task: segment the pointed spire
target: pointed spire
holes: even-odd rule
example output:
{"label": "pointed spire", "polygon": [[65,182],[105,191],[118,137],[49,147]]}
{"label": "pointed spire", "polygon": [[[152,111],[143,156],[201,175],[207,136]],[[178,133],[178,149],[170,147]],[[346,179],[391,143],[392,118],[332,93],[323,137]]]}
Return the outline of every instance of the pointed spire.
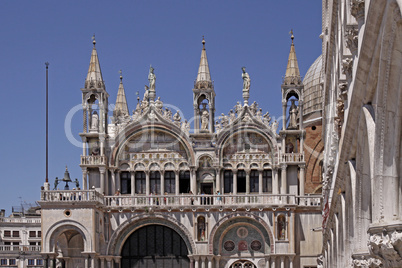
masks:
{"label": "pointed spire", "polygon": [[195,88],[199,89],[204,88],[211,88],[213,87],[207,58],[205,46],[205,41],[204,36],[202,40],[203,48],[201,54],[201,56],[199,68],[197,77],[195,83]]}
{"label": "pointed spire", "polygon": [[300,73],[297,60],[294,44],[294,39],[293,30],[291,30],[290,35],[291,33],[291,38],[292,42],[290,50],[288,62],[286,72],[284,79],[284,84],[287,85],[293,84],[295,85],[299,85],[301,84],[301,80]]}
{"label": "pointed spire", "polygon": [[99,61],[98,56],[95,45],[96,45],[95,35],[94,34],[92,38],[93,42],[93,48],[91,56],[90,63],[86,80],[85,84],[85,88],[104,88],[104,84],[103,80]]}
{"label": "pointed spire", "polygon": [[113,111],[114,116],[125,116],[129,115],[128,107],[123,84],[122,80],[123,80],[122,72],[120,69],[120,82],[118,90],[116,102],[114,112]]}

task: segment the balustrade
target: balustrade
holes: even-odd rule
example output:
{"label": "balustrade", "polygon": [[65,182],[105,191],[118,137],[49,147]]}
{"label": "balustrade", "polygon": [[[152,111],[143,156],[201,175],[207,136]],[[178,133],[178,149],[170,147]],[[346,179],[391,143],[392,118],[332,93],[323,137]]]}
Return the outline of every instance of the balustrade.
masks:
{"label": "balustrade", "polygon": [[107,164],[107,160],[106,156],[95,155],[92,155],[88,156],[81,156],[81,165],[85,166],[90,165],[105,165]]}
{"label": "balustrade", "polygon": [[0,252],[22,252],[20,251],[27,252],[40,252],[41,250],[41,246],[37,245],[0,245]]}
{"label": "balustrade", "polygon": [[42,191],[42,197],[41,201],[65,202],[78,201],[97,201],[103,203],[103,197],[100,193],[95,190],[51,190],[49,191]]}
{"label": "balustrade", "polygon": [[282,154],[282,161],[283,163],[304,162],[304,153],[286,153]]}

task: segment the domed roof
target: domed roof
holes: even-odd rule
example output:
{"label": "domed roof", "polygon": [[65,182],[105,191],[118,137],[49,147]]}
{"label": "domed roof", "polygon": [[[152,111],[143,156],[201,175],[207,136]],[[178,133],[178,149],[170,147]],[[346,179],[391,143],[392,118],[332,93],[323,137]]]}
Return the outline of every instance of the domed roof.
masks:
{"label": "domed roof", "polygon": [[322,85],[323,79],[322,55],[320,55],[309,68],[304,78],[303,82],[304,88],[303,95],[304,99],[303,110],[304,118],[308,120],[313,118],[308,118],[315,112],[320,112],[321,115],[322,107]]}

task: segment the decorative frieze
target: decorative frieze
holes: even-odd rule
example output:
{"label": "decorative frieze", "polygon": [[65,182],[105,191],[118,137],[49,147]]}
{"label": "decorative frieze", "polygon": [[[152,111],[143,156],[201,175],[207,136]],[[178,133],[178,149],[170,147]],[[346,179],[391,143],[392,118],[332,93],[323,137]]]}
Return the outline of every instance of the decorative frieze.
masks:
{"label": "decorative frieze", "polygon": [[352,267],[366,268],[370,268],[383,267],[382,262],[378,259],[371,257],[362,255],[358,257],[360,258],[354,259],[352,261]]}

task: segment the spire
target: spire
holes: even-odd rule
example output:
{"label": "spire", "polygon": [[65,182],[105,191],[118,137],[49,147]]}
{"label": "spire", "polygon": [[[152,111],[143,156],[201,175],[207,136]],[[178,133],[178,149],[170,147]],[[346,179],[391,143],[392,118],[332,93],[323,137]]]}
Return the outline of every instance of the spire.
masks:
{"label": "spire", "polygon": [[291,33],[291,38],[292,42],[290,50],[289,56],[284,82],[285,85],[289,85],[293,84],[295,85],[299,85],[301,84],[301,80],[300,73],[297,60],[294,44],[293,40],[294,40],[293,30],[291,30],[290,35]]}
{"label": "spire", "polygon": [[122,72],[120,69],[120,82],[118,90],[116,102],[114,112],[113,112],[115,116],[125,116],[129,115],[128,107],[123,84],[122,80],[123,80]]}
{"label": "spire", "polygon": [[104,84],[103,80],[99,61],[98,56],[95,45],[96,45],[95,36],[95,34],[92,38],[93,42],[93,48],[91,56],[90,63],[86,80],[85,84],[85,88],[104,88]]}
{"label": "spire", "polygon": [[205,46],[205,41],[204,36],[202,40],[203,48],[201,54],[201,56],[199,68],[197,77],[195,83],[195,88],[199,89],[204,88],[212,88],[212,82],[209,69]]}

